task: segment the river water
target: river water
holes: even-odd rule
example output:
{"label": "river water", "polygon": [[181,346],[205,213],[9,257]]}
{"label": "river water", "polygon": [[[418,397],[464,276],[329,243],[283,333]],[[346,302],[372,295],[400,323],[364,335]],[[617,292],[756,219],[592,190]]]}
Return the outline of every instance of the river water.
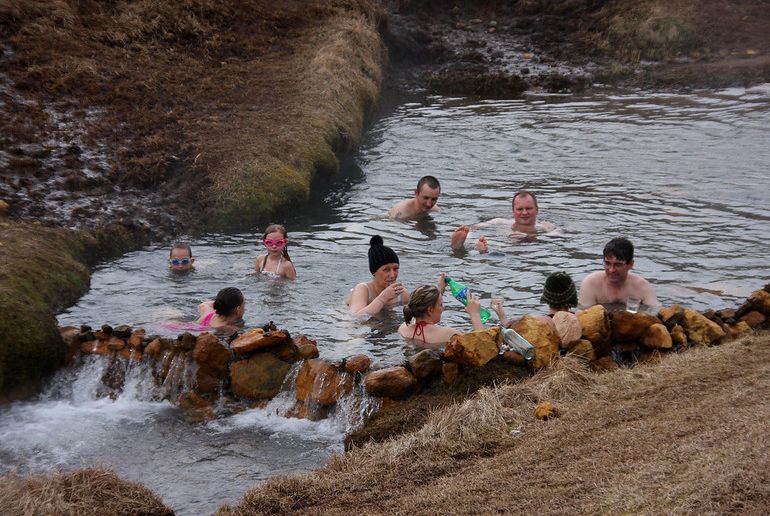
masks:
{"label": "river water", "polygon": [[[441,270],[488,298],[499,291],[510,317],[544,310],[539,299],[545,277],[555,270],[567,270],[577,282],[601,265],[601,249],[612,236],[628,236],[636,246],[635,271],[652,282],[663,305],[678,303],[697,309],[736,307],[753,290],[769,282],[770,230],[770,84],[754,87],[684,94],[610,91],[584,96],[532,95],[519,100],[471,100],[464,98],[416,97],[396,107],[373,125],[362,148],[332,183],[316,190],[309,206],[281,221],[289,230],[290,252],[299,274],[295,282],[275,281],[254,273],[254,260],[262,252],[260,228],[240,234],[208,234],[191,239],[197,269],[184,277],[167,272],[168,246],[147,247],[100,266],[94,273],[90,292],[58,318],[61,324],[128,324],[161,333],[164,321],[194,319],[196,305],[226,286],[239,286],[247,298],[246,326],[262,325],[266,321],[317,340],[322,357],[333,359],[364,352],[380,363],[397,364],[409,351],[398,338],[399,310],[366,321],[349,316],[342,299],[357,282],[369,279],[367,255],[369,237],[377,233],[400,255],[401,280],[410,288],[433,281]],[[96,398],[94,383],[100,365],[89,362],[78,371],[66,371],[41,401],[19,403],[0,409],[0,455],[4,469],[24,472],[101,463],[154,489],[181,514],[211,512],[224,501],[236,501],[249,486],[271,475],[317,467],[337,450],[350,423],[343,416],[318,423],[283,418],[276,406],[223,418],[211,424],[191,424],[172,405],[153,401],[138,388],[114,401]],[[554,223],[559,230],[517,243],[504,231],[475,228],[470,238],[485,234],[491,241],[491,253],[451,252],[448,238],[455,227],[510,215],[511,195],[524,188],[538,193],[541,219]],[[441,210],[429,221],[403,223],[386,219],[387,207],[410,195],[419,176],[435,174],[442,182]],[[459,303],[446,298],[444,322],[464,330],[471,327]]]}

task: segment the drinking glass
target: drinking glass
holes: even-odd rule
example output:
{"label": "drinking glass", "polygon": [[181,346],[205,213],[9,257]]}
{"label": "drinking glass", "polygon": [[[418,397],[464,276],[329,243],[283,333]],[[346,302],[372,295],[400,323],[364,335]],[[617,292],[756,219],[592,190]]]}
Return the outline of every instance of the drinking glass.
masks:
{"label": "drinking glass", "polygon": [[626,311],[633,313],[637,313],[640,307],[641,299],[633,297],[628,297],[626,301]]}

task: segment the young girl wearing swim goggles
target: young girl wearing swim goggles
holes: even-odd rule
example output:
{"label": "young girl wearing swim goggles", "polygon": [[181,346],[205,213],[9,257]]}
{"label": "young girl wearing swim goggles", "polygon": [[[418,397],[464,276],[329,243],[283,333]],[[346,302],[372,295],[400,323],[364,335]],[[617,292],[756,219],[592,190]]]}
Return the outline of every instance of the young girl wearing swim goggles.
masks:
{"label": "young girl wearing swim goggles", "polygon": [[288,235],[286,230],[282,225],[276,224],[271,224],[266,229],[263,235],[263,244],[266,248],[267,254],[259,256],[256,261],[256,270],[263,274],[290,279],[296,279],[296,270],[287,250],[288,244]]}

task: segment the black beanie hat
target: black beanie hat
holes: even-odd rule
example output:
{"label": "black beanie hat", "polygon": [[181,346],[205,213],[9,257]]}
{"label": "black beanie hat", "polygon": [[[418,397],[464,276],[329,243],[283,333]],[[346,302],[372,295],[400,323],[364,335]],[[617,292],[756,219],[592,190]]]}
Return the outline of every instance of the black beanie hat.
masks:
{"label": "black beanie hat", "polygon": [[541,297],[541,302],[550,306],[557,307],[570,307],[577,306],[578,302],[577,294],[575,285],[569,274],[561,271],[550,274],[546,280],[543,293]]}
{"label": "black beanie hat", "polygon": [[383,239],[378,235],[376,235],[371,238],[369,252],[368,250],[369,266],[370,271],[373,275],[381,266],[391,263],[399,263],[398,257],[392,249],[383,245]]}

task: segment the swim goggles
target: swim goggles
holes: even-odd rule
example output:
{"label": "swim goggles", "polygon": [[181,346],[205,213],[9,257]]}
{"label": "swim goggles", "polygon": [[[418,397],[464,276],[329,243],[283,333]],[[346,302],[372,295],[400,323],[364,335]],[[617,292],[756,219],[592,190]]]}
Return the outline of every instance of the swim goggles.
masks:
{"label": "swim goggles", "polygon": [[190,264],[191,262],[190,258],[185,257],[181,259],[175,258],[170,259],[169,262],[170,262],[172,266],[186,266]]}
{"label": "swim goggles", "polygon": [[285,245],[288,241],[285,239],[271,240],[273,239],[266,239],[262,242],[268,247],[279,247]]}

